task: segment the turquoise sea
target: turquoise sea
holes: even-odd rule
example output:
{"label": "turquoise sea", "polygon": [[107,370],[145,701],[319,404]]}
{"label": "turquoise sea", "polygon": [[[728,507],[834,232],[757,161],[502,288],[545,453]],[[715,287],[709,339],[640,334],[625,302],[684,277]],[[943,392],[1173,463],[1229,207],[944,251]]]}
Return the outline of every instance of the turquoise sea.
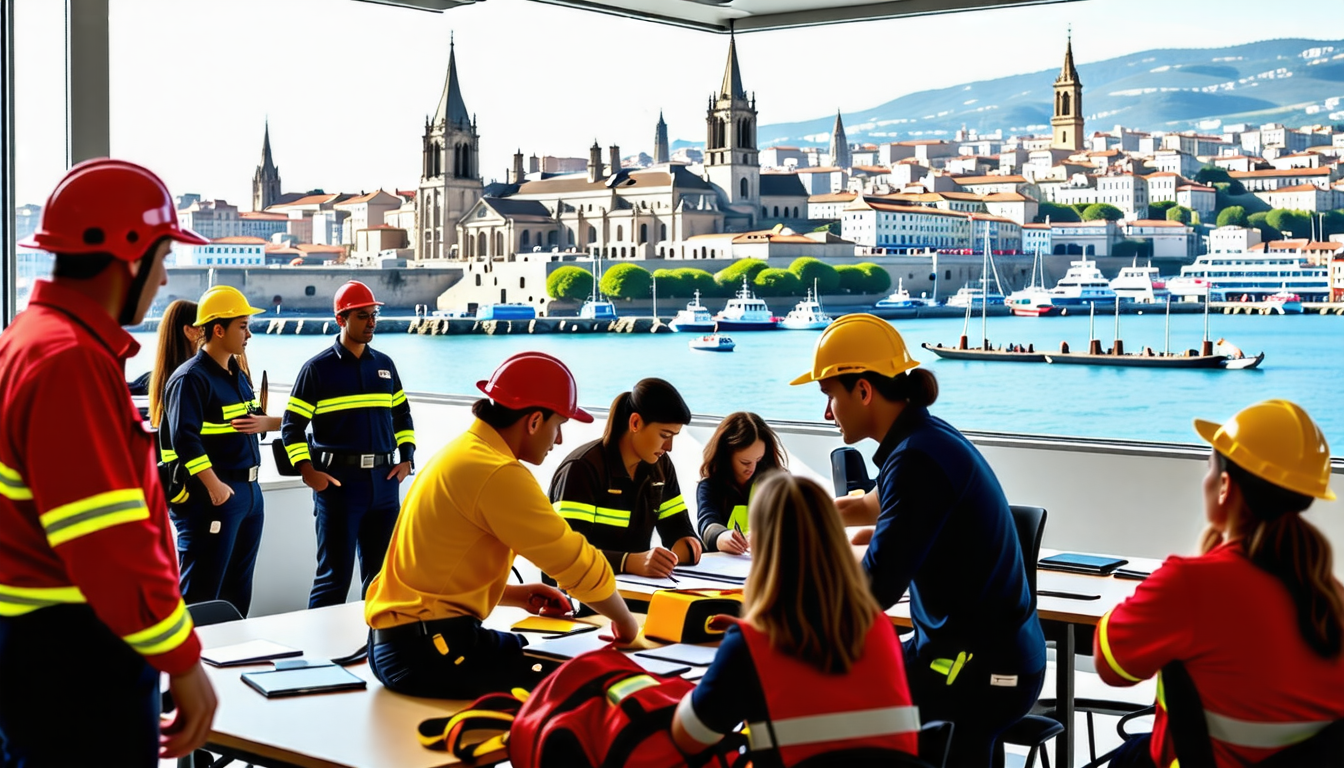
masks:
{"label": "turquoise sea", "polygon": [[[962,429],[1192,443],[1198,441],[1189,424],[1193,416],[1221,420],[1247,404],[1270,397],[1288,398],[1302,404],[1320,423],[1336,455],[1344,455],[1344,316],[1211,316],[1210,337],[1225,337],[1249,354],[1267,353],[1260,371],[1204,371],[944,361],[918,347],[920,342],[955,344],[964,320],[951,318],[893,321],[923,363],[937,374],[942,392],[934,411]],[[777,331],[732,334],[738,345],[732,354],[690,351],[687,334],[473,335],[435,337],[392,333],[378,336],[373,345],[395,358],[406,390],[468,395],[507,355],[532,348],[565,359],[578,377],[581,403],[601,407],[641,377],[660,376],[674,383],[696,413],[720,415],[744,408],[778,420],[822,420],[824,402],[815,385],[792,387],[787,382],[808,368],[818,332]],[[1084,315],[1046,318],[989,318],[988,334],[993,344],[1018,343],[1055,350],[1063,339],[1075,350],[1086,349],[1089,319]],[[267,370],[273,382],[292,382],[302,362],[325,346],[323,337],[256,335],[247,348],[254,370]],[[1164,316],[1159,313],[1121,317],[1121,332],[1127,351],[1164,347]],[[1205,319],[1200,315],[1171,316],[1171,349],[1198,348]],[[151,366],[154,334],[136,334],[146,349],[127,365],[130,378]],[[1114,317],[1096,317],[1096,333],[1105,348],[1114,336]],[[970,344],[980,341],[980,318],[971,319]]]}

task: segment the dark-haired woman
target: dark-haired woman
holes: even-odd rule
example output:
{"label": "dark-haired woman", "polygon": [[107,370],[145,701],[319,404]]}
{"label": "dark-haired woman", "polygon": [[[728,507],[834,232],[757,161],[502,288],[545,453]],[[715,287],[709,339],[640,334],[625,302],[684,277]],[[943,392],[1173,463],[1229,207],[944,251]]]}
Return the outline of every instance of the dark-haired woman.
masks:
{"label": "dark-haired woman", "polygon": [[990,466],[974,446],[952,426],[928,412],[938,393],[936,378],[912,359],[900,334],[887,322],[868,314],[850,314],[834,322],[818,338],[812,370],[791,382],[796,385],[816,381],[829,401],[824,415],[838,426],[847,445],[869,437],[880,443],[874,459],[880,469],[876,489],[865,496],[838,499],[839,514],[848,525],[876,525],[863,562],[879,605],[887,610],[909,589],[914,638],[906,643],[906,667],[910,688],[923,720],[950,720],[955,726],[948,766],[989,766],[999,734],[1029,711],[1042,687],[1046,664],[1045,642],[1029,589],[1022,554],[1008,502]]}
{"label": "dark-haired woman", "polygon": [[[697,563],[703,547],[696,535],[669,455],[675,438],[691,418],[690,410],[673,385],[659,378],[645,378],[613,400],[603,438],[580,446],[565,459],[552,478],[549,496],[557,511],[607,557],[614,571],[658,578],[669,576],[678,563]],[[657,530],[663,546],[652,546],[652,533]]]}
{"label": "dark-haired woman", "polygon": [[724,418],[705,447],[697,494],[697,527],[706,550],[742,555],[748,548],[747,535],[749,531],[748,504],[755,481],[770,471],[786,468],[787,463],[779,438],[758,414],[747,412],[736,412]]}
{"label": "dark-haired woman", "polygon": [[[1215,762],[1221,768],[1258,764],[1286,746],[1305,740],[1332,721],[1344,719],[1344,589],[1332,574],[1332,549],[1324,536],[1301,516],[1315,498],[1330,500],[1330,450],[1318,427],[1299,406],[1281,399],[1249,406],[1223,425],[1196,419],[1196,432],[1213,446],[1202,488],[1208,525],[1198,557],[1172,557],[1137,588],[1134,595],[1102,618],[1093,642],[1098,674],[1109,684],[1125,686],[1153,677],[1170,662],[1180,661],[1200,694]],[[1111,765],[1171,766],[1176,758],[1167,710],[1159,705],[1152,733],[1129,740]]]}

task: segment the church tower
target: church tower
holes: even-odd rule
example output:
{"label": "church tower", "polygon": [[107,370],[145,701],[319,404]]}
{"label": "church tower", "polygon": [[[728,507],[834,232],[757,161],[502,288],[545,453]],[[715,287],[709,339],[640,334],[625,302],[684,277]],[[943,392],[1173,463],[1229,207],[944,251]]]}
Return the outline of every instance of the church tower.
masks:
{"label": "church tower", "polygon": [[460,249],[455,253],[458,220],[484,195],[478,163],[479,139],[475,119],[468,113],[459,86],[453,41],[450,36],[450,54],[444,87],[433,119],[426,122],[422,150],[422,172],[416,200],[417,233],[414,246],[417,260],[468,258],[472,255]]}
{"label": "church tower", "polygon": [[1073,59],[1070,32],[1063,65],[1061,72],[1054,84],[1054,110],[1051,122],[1053,133],[1052,148],[1080,151],[1084,148],[1084,122],[1081,103],[1082,87]]}
{"label": "church tower", "polygon": [[721,189],[730,206],[740,213],[748,215],[753,225],[760,211],[760,171],[756,141],[757,114],[754,98],[749,98],[743,87],[735,47],[735,38],[731,36],[728,57],[720,91],[710,98],[707,113],[707,136],[704,164],[707,180]]}
{"label": "church tower", "polygon": [[830,165],[844,169],[852,167],[852,153],[845,132],[840,112],[838,109],[832,131],[829,150],[830,154]]}
{"label": "church tower", "polygon": [[655,131],[655,136],[653,156],[653,164],[667,164],[670,160],[670,148],[668,136],[668,130],[661,111]]}
{"label": "church tower", "polygon": [[255,170],[252,186],[253,191],[252,210],[259,212],[279,202],[281,194],[281,181],[278,169],[274,164],[269,139],[269,124],[267,119],[264,134],[261,163]]}

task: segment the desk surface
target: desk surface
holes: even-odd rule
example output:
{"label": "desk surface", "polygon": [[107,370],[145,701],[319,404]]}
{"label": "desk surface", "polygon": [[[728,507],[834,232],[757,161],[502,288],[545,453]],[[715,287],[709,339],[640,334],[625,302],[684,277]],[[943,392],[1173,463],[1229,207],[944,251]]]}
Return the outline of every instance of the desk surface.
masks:
{"label": "desk surface", "polygon": [[[266,665],[206,669],[220,701],[208,743],[269,759],[312,768],[379,768],[392,765],[408,768],[438,768],[459,763],[451,754],[425,749],[416,739],[416,728],[423,719],[451,715],[469,702],[408,697],[387,691],[375,678],[367,662],[347,667],[352,673],[368,681],[367,690],[268,700],[242,682],[240,672],[266,669]],[[368,631],[363,618],[363,602],[279,615],[198,628],[204,647],[216,647],[256,639],[267,639],[302,649],[309,658],[330,658],[349,654],[366,641]],[[527,614],[522,609],[498,608],[485,623],[492,628],[504,629]]]}

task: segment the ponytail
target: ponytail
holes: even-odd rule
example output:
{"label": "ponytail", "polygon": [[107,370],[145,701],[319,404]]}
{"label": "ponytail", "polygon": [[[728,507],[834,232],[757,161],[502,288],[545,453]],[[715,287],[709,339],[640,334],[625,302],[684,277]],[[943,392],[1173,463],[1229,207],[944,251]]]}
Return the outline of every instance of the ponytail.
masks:
{"label": "ponytail", "polygon": [[617,395],[611,405],[602,440],[604,445],[610,446],[628,431],[631,415],[638,414],[645,423],[690,424],[691,412],[678,391],[667,381],[657,378],[645,378],[636,383],[632,390]]}
{"label": "ponytail", "polygon": [[922,407],[928,407],[937,401],[939,389],[936,377],[931,371],[921,367],[907,371],[894,377],[888,377],[869,371],[856,374],[843,374],[837,377],[843,387],[851,392],[860,380],[868,381],[879,395],[892,402],[905,402]]}

